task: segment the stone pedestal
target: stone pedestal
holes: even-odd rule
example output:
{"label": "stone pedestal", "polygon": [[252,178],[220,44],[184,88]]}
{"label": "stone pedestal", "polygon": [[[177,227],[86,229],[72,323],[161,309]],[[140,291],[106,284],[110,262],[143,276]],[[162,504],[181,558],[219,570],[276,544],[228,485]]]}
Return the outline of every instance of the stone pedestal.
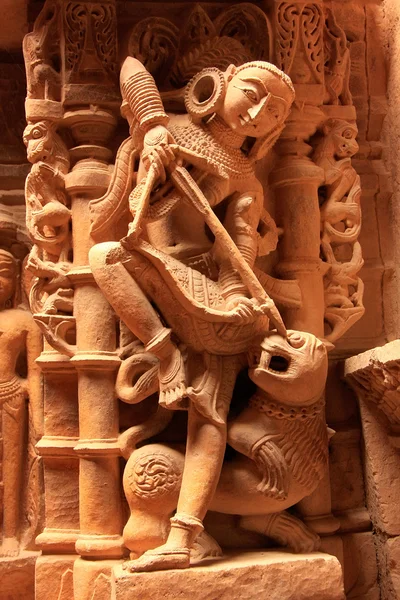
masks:
{"label": "stone pedestal", "polygon": [[23,551],[18,557],[2,557],[0,564],[0,600],[33,600],[34,596],[35,566],[35,562],[38,556],[38,552]]}
{"label": "stone pedestal", "polygon": [[262,600],[345,600],[340,562],[333,556],[320,553],[297,555],[281,551],[269,551],[267,552],[252,552],[232,554],[222,559],[206,561],[200,566],[181,571],[177,570],[161,572],[132,574],[123,570],[121,565],[114,567],[112,581],[112,600],[154,600],[159,597],[165,600],[172,600],[194,598],[198,600],[251,600],[255,598]]}

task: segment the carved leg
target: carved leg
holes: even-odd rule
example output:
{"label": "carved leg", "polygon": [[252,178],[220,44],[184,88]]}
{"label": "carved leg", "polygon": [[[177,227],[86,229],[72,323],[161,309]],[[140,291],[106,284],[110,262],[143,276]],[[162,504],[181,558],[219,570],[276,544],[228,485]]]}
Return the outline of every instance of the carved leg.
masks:
{"label": "carved leg", "polygon": [[319,536],[309,529],[306,526],[302,521],[285,511],[268,515],[258,515],[241,517],[240,526],[244,529],[257,532],[273,539],[283,546],[287,546],[297,553],[301,552],[305,553],[317,550],[319,546],[320,540]]}
{"label": "carved leg", "polygon": [[5,556],[14,556],[18,555],[19,549],[19,529],[21,494],[23,441],[24,435],[24,397],[20,395],[4,403],[2,418],[3,450],[3,483],[4,487],[3,498],[3,541],[0,550],[0,555]]}
{"label": "carved leg", "polygon": [[171,529],[166,543],[158,548],[148,551],[139,559],[130,563],[128,567],[130,571],[137,572],[190,567],[190,551],[197,536],[203,529],[202,521],[207,511],[217,486],[222,465],[226,443],[226,426],[213,423],[198,412],[192,404],[189,411],[187,447],[181,488],[176,515],[171,520]]}
{"label": "carved leg", "polygon": [[[101,290],[118,315],[126,325],[145,345],[147,350],[153,353],[160,361],[159,373],[160,385],[160,402],[168,407],[175,408],[184,397],[186,389],[184,364],[180,351],[170,338],[170,330],[165,327],[143,291],[133,277],[136,263],[139,270],[143,270],[144,258],[138,254],[128,253],[118,243],[109,242],[95,245],[89,253],[89,259],[94,277]],[[129,261],[130,271],[126,269],[122,261]]]}

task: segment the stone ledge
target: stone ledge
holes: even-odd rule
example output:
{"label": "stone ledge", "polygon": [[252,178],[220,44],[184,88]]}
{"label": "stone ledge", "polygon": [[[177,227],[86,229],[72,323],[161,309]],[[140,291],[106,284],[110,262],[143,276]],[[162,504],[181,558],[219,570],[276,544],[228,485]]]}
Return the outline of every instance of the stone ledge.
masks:
{"label": "stone ledge", "polygon": [[280,551],[266,551],[264,552],[242,552],[228,555],[221,559],[207,561],[201,565],[185,570],[161,571],[150,573],[131,574],[124,571],[121,565],[114,567],[112,579],[112,600],[187,600],[191,598],[198,600],[271,600],[344,600],[343,582],[341,566],[336,557],[327,554],[317,553],[298,555]]}
{"label": "stone ledge", "polygon": [[34,600],[35,593],[34,590],[35,564],[37,558],[40,552],[28,551],[23,551],[18,557],[0,557],[0,600]]}

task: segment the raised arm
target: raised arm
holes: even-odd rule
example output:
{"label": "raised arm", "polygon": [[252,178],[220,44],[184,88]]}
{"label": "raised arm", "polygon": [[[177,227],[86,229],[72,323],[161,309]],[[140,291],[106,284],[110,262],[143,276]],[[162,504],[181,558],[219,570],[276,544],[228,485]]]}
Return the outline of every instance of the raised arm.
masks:
{"label": "raised arm", "polygon": [[[263,202],[262,190],[257,187],[255,191],[247,193],[238,193],[233,196],[228,205],[224,221],[224,225],[240,252],[243,258],[250,268],[253,268],[257,253],[257,229],[260,219],[262,210]],[[244,297],[248,297],[248,291],[237,271],[233,268],[229,256],[223,254],[223,249],[219,249],[220,259],[221,273],[220,277],[223,288],[223,293],[228,303],[228,307],[235,305],[235,303]]]}

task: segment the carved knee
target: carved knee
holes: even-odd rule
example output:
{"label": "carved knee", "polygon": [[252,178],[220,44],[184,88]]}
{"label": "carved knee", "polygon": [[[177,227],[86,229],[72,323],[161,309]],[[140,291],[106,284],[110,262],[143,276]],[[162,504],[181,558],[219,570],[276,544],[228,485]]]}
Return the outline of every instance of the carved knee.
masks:
{"label": "carved knee", "polygon": [[117,242],[103,242],[92,247],[89,252],[89,263],[93,272],[99,272],[107,266],[121,261],[121,255],[123,251],[120,244]]}

